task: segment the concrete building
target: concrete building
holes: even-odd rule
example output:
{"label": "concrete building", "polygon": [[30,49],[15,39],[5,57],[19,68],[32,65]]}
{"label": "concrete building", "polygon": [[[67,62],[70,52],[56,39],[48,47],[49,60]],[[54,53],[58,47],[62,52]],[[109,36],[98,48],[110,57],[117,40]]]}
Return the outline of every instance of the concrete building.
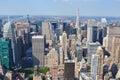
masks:
{"label": "concrete building", "polygon": [[113,27],[110,26],[108,27],[107,28],[107,35],[105,39],[104,37],[105,40],[103,42],[103,47],[104,45],[105,49],[109,51],[109,54],[110,52],[112,56],[112,44],[109,43],[112,43],[113,38],[116,36],[120,36],[120,27],[112,26]]}
{"label": "concrete building", "polygon": [[74,80],[75,76],[75,62],[71,61],[65,61],[64,66],[64,80]]}
{"label": "concrete building", "polygon": [[46,66],[52,68],[50,67],[57,66],[58,66],[58,54],[56,50],[54,49],[56,48],[52,48],[48,54],[45,56],[47,57],[46,60],[47,61]]}
{"label": "concrete building", "polygon": [[88,24],[87,33],[87,42],[88,44],[92,42],[93,42],[92,39],[92,34],[93,36],[92,30],[92,26],[89,22],[88,20]]}
{"label": "concrete building", "polygon": [[58,66],[54,66],[50,68],[50,72],[52,77],[52,80],[58,80]]}
{"label": "concrete building", "polygon": [[43,22],[42,23],[42,35],[45,35],[46,36],[46,40],[52,40],[53,39],[53,35],[52,26],[50,22],[45,21]]}
{"label": "concrete building", "polygon": [[7,73],[5,75],[5,80],[13,80],[13,73],[11,71],[7,71]]}
{"label": "concrete building", "polygon": [[96,53],[98,56],[98,65],[97,76],[97,80],[103,80],[103,60],[104,62],[103,57],[103,50],[101,46],[100,45],[97,49]]}
{"label": "concrete building", "polygon": [[97,47],[101,45],[97,42],[95,43],[89,43],[88,46],[88,52],[87,56],[88,60],[87,59],[88,63],[91,63],[91,60],[92,54],[96,54]]}
{"label": "concrete building", "polygon": [[120,69],[119,69],[116,75],[116,79],[120,80],[118,79],[120,79]]}
{"label": "concrete building", "polygon": [[17,35],[19,36],[23,36],[23,34],[24,36],[23,31],[28,32],[30,32],[30,26],[28,22],[25,22],[17,21],[13,24],[15,25],[16,32],[17,30]]}
{"label": "concrete building", "polygon": [[63,51],[62,47],[58,48],[60,49],[59,52],[60,50],[59,54],[60,52],[60,59],[59,57],[60,61],[60,65],[63,65],[64,63],[63,52]]}
{"label": "concrete building", "polygon": [[63,33],[61,37],[61,44],[63,52],[63,58],[64,60],[68,59],[67,52],[67,36],[66,32],[63,32]]}
{"label": "concrete building", "polygon": [[44,57],[45,43],[45,37],[43,35],[39,35],[37,36],[33,36],[32,39],[32,47],[33,61],[33,66],[38,65],[36,66],[44,67]]}
{"label": "concrete building", "polygon": [[91,63],[91,72],[92,80],[96,80],[97,76],[98,64],[98,55],[97,54],[93,54],[92,56]]}
{"label": "concrete building", "polygon": [[18,52],[18,63],[21,67],[22,61],[22,57],[26,56],[25,55],[24,46],[23,42],[22,37],[17,37],[16,43],[17,45],[18,50],[17,48]]}
{"label": "concrete building", "polygon": [[76,23],[75,27],[77,31],[77,37],[79,37],[80,33],[80,28],[79,17],[80,11],[79,13],[79,8],[77,8],[77,10],[76,14],[77,12]]}
{"label": "concrete building", "polygon": [[119,53],[120,55],[120,48],[119,50],[120,44],[120,36],[118,37],[119,36],[115,36],[114,38],[113,36],[112,45],[112,53],[111,54],[112,58],[114,58],[116,62],[118,62],[120,57]]}
{"label": "concrete building", "polygon": [[[89,43],[96,42],[92,40],[95,38],[97,39],[97,33],[96,34],[97,30],[97,23],[94,19],[90,19],[89,21],[88,19],[87,30],[87,46]],[[94,37],[95,35],[96,37]]]}

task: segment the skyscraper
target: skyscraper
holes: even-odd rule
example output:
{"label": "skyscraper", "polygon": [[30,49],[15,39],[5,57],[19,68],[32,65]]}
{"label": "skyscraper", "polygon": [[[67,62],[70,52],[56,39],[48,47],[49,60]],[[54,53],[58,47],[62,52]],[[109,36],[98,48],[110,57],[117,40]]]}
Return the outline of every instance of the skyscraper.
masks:
{"label": "skyscraper", "polygon": [[38,65],[36,66],[44,67],[44,56],[45,42],[45,37],[42,35],[38,35],[40,36],[33,36],[32,39],[32,47],[33,61],[33,66]]}
{"label": "skyscraper", "polygon": [[42,22],[42,35],[45,35],[46,36],[46,40],[52,40],[53,39],[53,35],[52,26],[50,22],[44,21],[46,22]]}
{"label": "skyscraper", "polygon": [[98,43],[89,43],[88,46],[88,52],[87,56],[88,60],[88,63],[91,63],[91,58],[93,54],[96,54],[97,47],[101,45],[97,42]]}
{"label": "skyscraper", "polygon": [[91,72],[92,80],[96,80],[97,76],[98,64],[98,55],[97,54],[93,54],[92,56],[91,63]]}
{"label": "skyscraper", "polygon": [[17,59],[18,56],[16,50],[17,52],[16,42],[15,37],[15,33],[14,24],[11,22],[6,23],[3,27],[3,37],[5,38],[9,38],[11,41],[12,50],[13,56],[13,60],[15,67],[17,65],[17,61],[18,57]]}
{"label": "skyscraper", "polygon": [[25,54],[23,42],[22,37],[17,37],[16,43],[17,45],[18,50],[17,48],[18,52],[18,64],[21,65],[22,63],[22,58]]}
{"label": "skyscraper", "polygon": [[92,29],[92,25],[91,27],[88,23],[87,34],[87,43],[89,43],[93,42],[92,39],[92,34],[93,36]]}
{"label": "skyscraper", "polygon": [[63,57],[65,60],[68,59],[67,52],[67,36],[66,32],[63,32],[62,37],[61,41],[62,39],[61,43],[62,42],[61,46],[62,44],[63,56]]}
{"label": "skyscraper", "polygon": [[112,44],[109,43],[112,43],[113,37],[118,36],[120,36],[120,27],[116,26],[110,26],[108,27],[107,28],[107,35],[104,39],[106,40],[103,40],[103,45],[106,49],[106,51],[107,49],[109,53],[112,53]]}
{"label": "skyscraper", "polygon": [[76,21],[76,25],[75,26],[77,30],[77,37],[79,37],[80,33],[80,26],[79,21],[79,17],[80,11],[79,13],[79,9],[78,7],[76,12],[77,14]]}
{"label": "skyscraper", "polygon": [[115,36],[114,38],[113,36],[112,45],[112,51],[111,55],[115,60],[117,63],[120,57],[119,52],[120,54],[119,50],[120,44],[120,35],[119,37]]}
{"label": "skyscraper", "polygon": [[75,62],[71,61],[65,61],[64,68],[64,80],[74,80],[75,76]]}
{"label": "skyscraper", "polygon": [[104,53],[103,55],[103,50],[101,46],[100,45],[97,49],[96,53],[98,56],[98,65],[97,76],[97,80],[104,80],[102,79],[103,77],[103,57]]}
{"label": "skyscraper", "polygon": [[97,41],[97,39],[98,27],[96,26],[92,26],[92,41],[95,42]]}
{"label": "skyscraper", "polygon": [[1,37],[0,42],[0,61],[3,67],[7,69],[11,69],[12,67],[12,58],[11,47],[11,43],[10,39],[2,39]]}
{"label": "skyscraper", "polygon": [[46,61],[46,63],[47,61],[46,66],[52,68],[50,67],[58,66],[58,54],[55,48],[52,48],[46,56],[47,57]]}
{"label": "skyscraper", "polygon": [[59,47],[59,52],[60,56],[59,61],[60,61],[60,65],[63,65],[64,61],[63,63],[64,59],[63,61],[63,52],[62,47]]}

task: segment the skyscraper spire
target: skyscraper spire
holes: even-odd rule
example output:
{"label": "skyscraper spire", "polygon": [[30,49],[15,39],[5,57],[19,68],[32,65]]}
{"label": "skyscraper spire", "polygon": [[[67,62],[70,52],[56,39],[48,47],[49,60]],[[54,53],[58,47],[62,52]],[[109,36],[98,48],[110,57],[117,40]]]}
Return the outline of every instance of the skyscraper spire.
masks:
{"label": "skyscraper spire", "polygon": [[80,11],[79,13],[79,8],[77,8],[76,13],[77,14],[76,19],[76,27],[78,30],[79,26],[79,17]]}
{"label": "skyscraper spire", "polygon": [[80,27],[79,20],[79,12],[80,14],[79,9],[78,7],[77,9],[76,13],[77,11],[76,23],[75,27],[77,31],[77,36],[79,39],[80,35],[80,30],[79,25]]}

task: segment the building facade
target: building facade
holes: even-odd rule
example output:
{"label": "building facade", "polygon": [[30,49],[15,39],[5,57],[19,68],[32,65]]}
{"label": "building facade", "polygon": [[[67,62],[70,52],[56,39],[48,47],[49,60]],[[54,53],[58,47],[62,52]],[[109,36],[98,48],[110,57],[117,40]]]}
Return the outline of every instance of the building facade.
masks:
{"label": "building facade", "polygon": [[33,61],[33,66],[38,65],[36,66],[44,67],[44,57],[45,43],[45,37],[42,35],[38,35],[40,36],[33,36],[32,39],[32,47]]}
{"label": "building facade", "polygon": [[3,27],[3,38],[9,38],[11,40],[11,44],[13,57],[13,61],[15,66],[17,66],[17,62],[18,64],[17,60],[18,62],[17,58],[18,60],[17,56],[18,57],[17,53],[17,49],[15,37],[15,33],[14,24],[11,22],[6,23]]}
{"label": "building facade", "polygon": [[11,69],[12,67],[12,54],[11,43],[10,39],[2,39],[1,37],[0,42],[0,60],[3,67],[7,69]]}

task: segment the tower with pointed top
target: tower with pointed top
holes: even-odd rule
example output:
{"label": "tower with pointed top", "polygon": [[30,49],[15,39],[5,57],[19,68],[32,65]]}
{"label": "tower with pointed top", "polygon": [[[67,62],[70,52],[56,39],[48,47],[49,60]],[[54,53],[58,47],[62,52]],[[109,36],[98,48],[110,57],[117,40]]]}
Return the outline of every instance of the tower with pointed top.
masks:
{"label": "tower with pointed top", "polygon": [[77,38],[80,34],[80,30],[79,25],[80,27],[79,20],[79,16],[80,12],[78,7],[77,9],[77,13],[76,22],[75,28],[77,29]]}

